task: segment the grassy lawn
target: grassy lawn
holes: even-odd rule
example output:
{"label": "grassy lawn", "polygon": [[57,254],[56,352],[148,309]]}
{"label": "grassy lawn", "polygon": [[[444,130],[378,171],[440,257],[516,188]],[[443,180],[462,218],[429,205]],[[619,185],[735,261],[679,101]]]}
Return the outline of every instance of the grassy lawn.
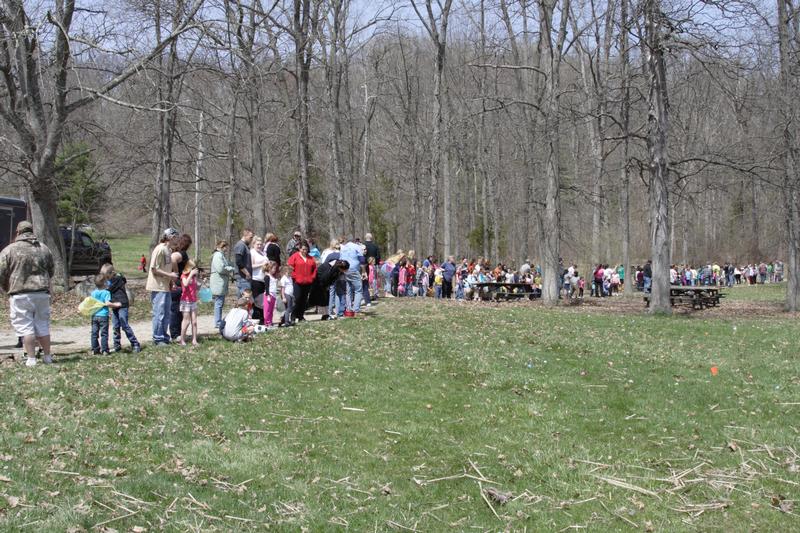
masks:
{"label": "grassy lawn", "polygon": [[786,295],[786,283],[779,283],[777,284],[768,284],[752,286],[746,285],[736,285],[731,288],[725,288],[724,291],[732,300],[760,302],[784,302]]}
{"label": "grassy lawn", "polygon": [[[124,237],[109,237],[108,241],[111,247],[115,266],[118,271],[122,272],[130,279],[142,279],[146,278],[146,274],[138,270],[141,255],[144,254],[149,264],[150,258],[150,239],[149,235],[133,235]],[[205,250],[201,250],[200,261],[201,265],[207,267],[210,263],[210,253]],[[190,256],[194,256],[194,245],[189,250]]]}
{"label": "grassy lawn", "polygon": [[[0,393],[7,404],[0,419],[0,528],[49,531],[112,528],[119,531],[170,530],[338,530],[559,530],[577,525],[599,530],[730,530],[786,531],[798,528],[800,416],[800,327],[791,319],[704,319],[700,316],[657,318],[523,307],[438,305],[429,301],[382,302],[368,319],[309,324],[268,334],[245,346],[209,340],[198,351],[148,349],[141,357],[77,358],[46,367],[1,366]],[[480,488],[512,493],[509,504],[488,506]]]}
{"label": "grassy lawn", "polygon": [[135,235],[126,237],[111,238],[107,239],[111,247],[113,260],[117,270],[125,274],[128,279],[146,278],[146,274],[138,270],[141,255],[144,254],[149,264],[150,258],[150,237],[145,235]]}

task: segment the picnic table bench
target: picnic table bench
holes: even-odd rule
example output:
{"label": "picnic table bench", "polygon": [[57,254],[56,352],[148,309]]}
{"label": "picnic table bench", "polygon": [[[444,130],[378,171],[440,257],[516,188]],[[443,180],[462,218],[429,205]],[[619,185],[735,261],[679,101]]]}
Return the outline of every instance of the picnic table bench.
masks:
{"label": "picnic table bench", "polygon": [[[672,306],[679,305],[689,305],[694,309],[702,310],[704,308],[720,306],[720,300],[726,296],[720,292],[720,287],[712,286],[692,286],[670,285],[670,302]],[[647,307],[649,307],[650,299],[650,295],[648,294],[643,297]]]}
{"label": "picnic table bench", "polygon": [[471,288],[479,294],[481,299],[502,300],[508,301],[512,299],[528,298],[532,299],[541,297],[541,290],[532,286],[531,284],[523,283],[499,282],[483,282],[471,284]]}

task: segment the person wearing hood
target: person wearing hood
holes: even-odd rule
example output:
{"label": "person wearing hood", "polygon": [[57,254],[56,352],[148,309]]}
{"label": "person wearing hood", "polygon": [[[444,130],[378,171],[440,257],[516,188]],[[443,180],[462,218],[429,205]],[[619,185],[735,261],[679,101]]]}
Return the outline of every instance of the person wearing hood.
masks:
{"label": "person wearing hood", "polygon": [[42,362],[46,364],[52,363],[50,332],[50,286],[54,271],[54,260],[51,252],[47,246],[39,241],[33,231],[33,225],[27,221],[21,221],[17,227],[17,235],[15,241],[0,252],[0,288],[9,295],[10,315],[11,323],[17,335],[22,338],[27,359],[26,366],[35,366],[37,362],[35,348],[37,343],[43,349]]}

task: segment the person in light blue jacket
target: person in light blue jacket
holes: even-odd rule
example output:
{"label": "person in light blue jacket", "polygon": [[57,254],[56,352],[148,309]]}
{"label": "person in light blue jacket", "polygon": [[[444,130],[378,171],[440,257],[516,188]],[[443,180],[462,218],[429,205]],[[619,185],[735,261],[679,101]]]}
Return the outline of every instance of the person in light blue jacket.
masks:
{"label": "person in light blue jacket", "polygon": [[234,272],[234,268],[230,263],[225,254],[229,245],[226,241],[222,240],[217,243],[216,248],[212,255],[211,264],[210,287],[212,293],[214,304],[214,315],[215,327],[219,330],[222,320],[222,312],[224,303],[228,290],[230,279]]}

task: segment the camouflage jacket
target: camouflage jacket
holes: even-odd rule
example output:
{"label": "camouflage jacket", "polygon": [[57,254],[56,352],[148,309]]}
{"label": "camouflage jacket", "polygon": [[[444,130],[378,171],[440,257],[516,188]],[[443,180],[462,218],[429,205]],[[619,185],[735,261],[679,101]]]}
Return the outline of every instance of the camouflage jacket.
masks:
{"label": "camouflage jacket", "polygon": [[51,278],[54,274],[54,260],[49,248],[38,240],[32,233],[27,233],[17,237],[16,241],[8,246],[0,252],[0,289],[11,295],[22,293],[49,291]]}

